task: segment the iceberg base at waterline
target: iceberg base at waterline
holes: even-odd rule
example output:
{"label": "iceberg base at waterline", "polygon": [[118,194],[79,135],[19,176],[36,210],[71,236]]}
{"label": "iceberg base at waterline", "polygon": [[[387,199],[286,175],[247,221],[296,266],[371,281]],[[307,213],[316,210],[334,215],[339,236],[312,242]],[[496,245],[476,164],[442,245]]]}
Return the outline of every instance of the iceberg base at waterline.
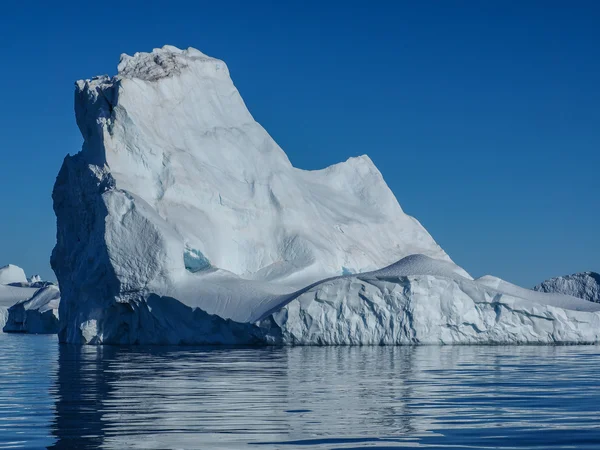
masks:
{"label": "iceberg base at waterline", "polygon": [[152,295],[130,304],[118,304],[103,313],[100,320],[87,321],[82,324],[78,336],[70,336],[71,341],[96,344],[281,345],[401,345],[434,344],[586,344],[600,342],[600,305],[565,295],[539,293],[518,287],[493,277],[484,277],[474,280],[453,264],[419,255],[412,255],[385,269],[368,273],[331,278],[291,294],[273,296],[252,312],[260,316],[243,323],[208,313],[196,306],[187,305],[171,297]]}
{"label": "iceberg base at waterline", "polygon": [[0,330],[7,332],[41,334],[55,334],[58,330],[58,311],[60,300],[59,287],[50,282],[42,281],[38,275],[27,279],[24,270],[17,266],[9,265],[0,269],[0,320]]}
{"label": "iceberg base at waterline", "polygon": [[39,334],[57,334],[59,324],[58,315],[58,310],[60,299],[60,292],[57,286],[50,285],[36,290],[31,298],[17,302],[7,310],[6,320],[2,330],[5,332]]}

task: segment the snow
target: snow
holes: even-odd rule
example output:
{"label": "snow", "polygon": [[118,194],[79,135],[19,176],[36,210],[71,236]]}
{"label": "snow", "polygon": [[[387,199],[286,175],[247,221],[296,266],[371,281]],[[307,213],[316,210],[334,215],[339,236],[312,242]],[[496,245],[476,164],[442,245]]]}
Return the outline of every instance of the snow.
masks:
{"label": "snow", "polygon": [[[90,311],[75,312],[81,307],[105,310],[114,304],[136,302],[150,294],[173,297],[186,304],[200,305],[227,318],[248,318],[255,315],[253,301],[243,301],[239,290],[248,287],[260,297],[263,292],[290,293],[325,277],[339,275],[345,270],[360,272],[378,269],[412,253],[420,253],[446,260],[450,259],[416,220],[404,213],[372,161],[363,155],[321,170],[308,172],[293,167],[282,150],[250,114],[230,78],[226,64],[193,49],[181,50],[167,46],[149,53],[122,56],[117,77],[100,77],[77,82],[75,105],[77,122],[85,141],[81,153],[66,157],[56,183],[53,196],[58,223],[58,241],[51,261],[61,286],[65,315],[65,340],[78,341],[79,325],[68,319],[71,312],[84,319]],[[223,294],[228,306],[203,297],[204,273],[209,267],[230,274],[224,287],[209,285],[209,291],[237,291]]]}
{"label": "snow", "polygon": [[61,287],[59,340],[70,343],[161,344],[368,344],[494,342],[585,342],[597,340],[598,311],[572,297],[543,295],[491,278],[475,280],[449,258],[417,220],[405,214],[372,161],[366,156],[355,157],[321,170],[309,171],[294,168],[283,151],[251,115],[230,78],[226,63],[195,50],[166,46],[151,52],[122,55],[116,77],[103,76],[76,82],[75,104],[76,120],[85,141],[80,153],[65,158],[52,194],[57,221],[57,243],[50,260]]}
{"label": "snow", "polygon": [[37,283],[42,282],[41,276],[36,274],[36,275],[31,276],[27,281],[30,283]]}
{"label": "snow", "polygon": [[0,268],[0,285],[4,285],[12,283],[27,282],[27,277],[26,279],[25,273],[22,268],[11,264],[1,267]]}
{"label": "snow", "polygon": [[40,334],[55,334],[58,330],[58,310],[60,299],[60,292],[57,286],[52,285],[35,290],[35,294],[29,299],[20,301],[9,308],[6,323],[3,328],[3,332],[14,332]]}
{"label": "snow", "polygon": [[583,272],[565,276],[561,276],[549,279],[538,285],[533,288],[536,291],[550,293],[557,293],[569,295],[592,302],[600,303],[600,274],[593,272]]}
{"label": "snow", "polygon": [[520,287],[495,277],[489,276],[485,276],[476,280],[481,284],[491,287],[497,290],[514,296],[528,299],[539,303],[566,309],[573,309],[579,311],[598,311],[598,306],[569,295],[549,293],[542,293]]}
{"label": "snow", "polygon": [[5,324],[8,319],[8,309],[17,302],[29,299],[36,292],[36,288],[26,288],[6,285],[0,284],[0,328],[4,327]]}
{"label": "snow", "polygon": [[0,268],[0,329],[4,331],[31,333],[46,333],[51,334],[57,332],[58,318],[58,310],[60,299],[60,293],[58,287],[42,280],[39,276],[34,276],[28,281],[22,268],[13,265],[8,265]]}
{"label": "snow", "polygon": [[327,280],[312,287],[268,314],[259,321],[259,325],[264,331],[266,341],[273,344],[315,345],[477,344],[568,343],[592,343],[600,340],[600,305],[563,295],[548,295],[521,288],[493,277],[485,277],[473,280],[449,269],[447,262],[431,260],[422,256],[413,256],[380,271]]}
{"label": "snow", "polygon": [[16,265],[9,264],[0,268],[0,328],[2,328],[8,319],[8,308],[17,302],[30,298],[35,293],[35,289],[31,289],[17,286],[22,283],[27,283],[27,279],[24,270]]}

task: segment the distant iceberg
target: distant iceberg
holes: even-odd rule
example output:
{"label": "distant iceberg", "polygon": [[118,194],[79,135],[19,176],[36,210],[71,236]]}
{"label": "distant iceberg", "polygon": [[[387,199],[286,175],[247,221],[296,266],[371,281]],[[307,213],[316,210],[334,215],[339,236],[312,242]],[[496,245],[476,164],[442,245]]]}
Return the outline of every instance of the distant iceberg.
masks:
{"label": "distant iceberg", "polygon": [[58,331],[58,309],[60,301],[60,292],[57,286],[50,285],[36,290],[35,294],[29,299],[20,301],[9,308],[6,323],[3,328],[3,332],[8,332],[38,334],[56,334]]}
{"label": "distant iceberg", "polygon": [[25,283],[28,281],[26,277],[25,273],[23,269],[17,266],[9,264],[0,268],[0,285],[7,285],[13,283]]}
{"label": "distant iceberg", "polygon": [[600,303],[600,274],[593,272],[583,272],[565,276],[561,276],[549,279],[538,285],[533,288],[536,291],[550,293],[557,293],[569,295],[589,301],[593,302]]}
{"label": "distant iceberg", "polygon": [[372,161],[363,155],[321,170],[307,171],[294,168],[283,151],[252,117],[232,82],[226,64],[195,50],[166,46],[151,52],[122,55],[116,77],[100,76],[76,83],[75,107],[77,123],[85,141],[79,154],[66,157],[54,186],[53,198],[58,230],[51,262],[61,288],[59,337],[62,342],[100,344],[368,344],[574,342],[597,342],[600,307],[568,296],[548,296],[512,286],[492,277],[476,280],[454,263],[416,219],[405,214]]}
{"label": "distant iceberg", "polygon": [[55,334],[58,330],[58,309],[60,301],[60,292],[58,286],[41,280],[40,276],[33,276],[28,281],[22,268],[11,264],[0,269],[0,330],[7,332],[29,333],[36,334]]}

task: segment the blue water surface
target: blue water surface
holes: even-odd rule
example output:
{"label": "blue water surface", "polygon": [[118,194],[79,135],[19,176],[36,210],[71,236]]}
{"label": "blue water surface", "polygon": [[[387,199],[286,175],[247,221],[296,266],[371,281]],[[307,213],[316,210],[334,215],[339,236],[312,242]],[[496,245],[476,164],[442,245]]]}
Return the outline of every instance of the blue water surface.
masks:
{"label": "blue water surface", "polygon": [[141,448],[271,449],[314,448],[333,449],[376,448],[477,449],[600,449],[600,346],[470,346],[282,348],[247,349],[82,347],[59,345],[55,336],[0,335],[0,448],[99,448],[114,449]]}

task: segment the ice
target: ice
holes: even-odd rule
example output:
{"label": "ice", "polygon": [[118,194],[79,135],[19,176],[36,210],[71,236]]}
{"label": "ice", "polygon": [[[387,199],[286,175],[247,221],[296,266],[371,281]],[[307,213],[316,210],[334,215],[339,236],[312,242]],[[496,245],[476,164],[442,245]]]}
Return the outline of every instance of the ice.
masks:
{"label": "ice", "polygon": [[22,268],[11,264],[1,267],[0,268],[0,285],[4,285],[12,283],[28,282],[25,273]]}
{"label": "ice", "polygon": [[197,50],[168,47],[122,57],[115,77],[102,76],[76,82],[75,117],[85,142],[80,153],[65,158],[54,187],[53,198],[57,221],[57,243],[50,260],[61,287],[59,338],[62,342],[101,344],[359,344],[535,342],[590,342],[598,340],[598,313],[594,306],[568,296],[550,296],[529,291],[491,277],[474,280],[450,259],[417,220],[405,214],[372,161],[366,156],[355,157],[321,170],[307,171],[293,167],[284,152],[252,117],[232,82],[226,64]]}
{"label": "ice", "polygon": [[27,281],[30,283],[37,283],[42,282],[40,275],[34,275],[30,277],[29,277]]}
{"label": "ice", "polygon": [[3,332],[13,332],[37,334],[55,334],[58,330],[58,310],[60,299],[60,292],[57,286],[52,285],[35,290],[35,294],[29,299],[20,301],[9,308],[6,323],[3,328]]}
{"label": "ice", "polygon": [[[289,293],[326,277],[338,275],[342,266],[357,272],[375,270],[410,254],[421,253],[446,260],[450,259],[416,220],[404,213],[371,160],[364,155],[316,172],[293,168],[284,152],[252,117],[231,80],[226,64],[193,49],[181,50],[168,46],[151,52],[122,56],[117,77],[101,77],[77,82],[75,105],[77,122],[85,140],[81,153],[66,157],[52,193],[58,222],[57,243],[51,260],[62,290],[61,339],[71,342],[81,342],[80,322],[93,318],[102,330],[104,313],[117,305],[141,303],[151,294],[172,298],[226,318],[247,319],[256,316],[257,302],[271,305],[272,294]],[[214,284],[215,275],[203,273],[209,268],[220,271],[219,285]]]}
{"label": "ice", "polygon": [[259,321],[267,342],[274,344],[313,345],[480,344],[565,343],[592,343],[600,340],[600,305],[563,295],[548,295],[517,287],[494,277],[473,280],[451,267],[447,262],[432,260],[422,256],[413,256],[380,271],[347,277],[339,277],[319,283],[268,314]]}
{"label": "ice", "polygon": [[60,298],[60,293],[58,287],[49,282],[42,281],[40,277],[36,275],[28,280],[23,269],[13,265],[8,265],[0,268],[0,330],[8,332],[37,333],[45,333],[52,334],[57,332],[58,318],[58,310]]}
{"label": "ice", "polygon": [[0,284],[0,329],[3,328],[8,318],[8,309],[16,303],[28,299],[35,294],[37,289],[33,288],[28,288],[6,285]]}
{"label": "ice", "polygon": [[184,254],[184,264],[186,269],[190,272],[195,273],[200,271],[209,269],[211,266],[210,262],[199,250],[191,249],[186,248]]}
{"label": "ice", "polygon": [[[27,286],[27,279],[23,268],[10,264],[0,268],[0,329],[4,326],[8,318],[8,309],[17,302],[28,299],[35,293],[36,289],[29,289]],[[20,287],[19,284],[23,284],[27,287]]]}
{"label": "ice", "polygon": [[536,291],[551,293],[557,293],[569,295],[589,301],[593,302],[600,303],[600,274],[593,272],[583,272],[565,276],[561,276],[549,279],[538,285],[533,288]]}

